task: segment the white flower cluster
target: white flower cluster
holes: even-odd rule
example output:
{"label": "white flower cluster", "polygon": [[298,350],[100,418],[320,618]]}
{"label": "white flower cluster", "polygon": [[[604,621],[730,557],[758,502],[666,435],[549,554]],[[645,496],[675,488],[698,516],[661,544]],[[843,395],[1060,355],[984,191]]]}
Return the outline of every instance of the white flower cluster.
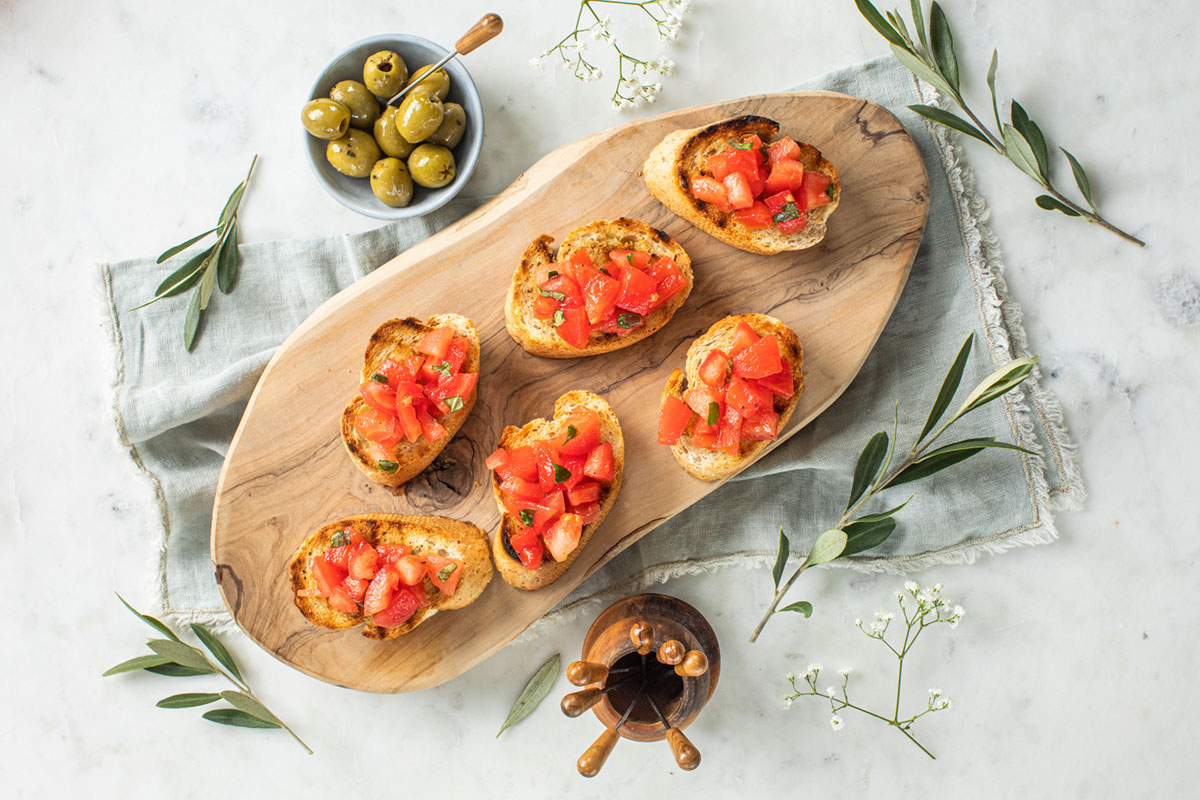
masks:
{"label": "white flower cluster", "polygon": [[677,38],[682,28],[683,18],[691,8],[691,0],[662,0],[659,4],[666,14],[665,20],[657,21],[658,37],[661,41],[669,41]]}
{"label": "white flower cluster", "polygon": [[936,688],[929,688],[928,708],[932,711],[948,710],[952,708],[952,703],[949,697],[943,696],[940,690]]}
{"label": "white flower cluster", "polygon": [[[897,593],[899,603],[907,618],[908,609],[906,603],[907,598],[915,600],[916,606],[913,616],[913,620],[920,620],[923,626],[944,621],[951,628],[955,628],[966,612],[961,605],[951,605],[941,596],[942,584],[938,583],[922,588],[914,581],[909,580],[904,585],[904,592]],[[932,614],[932,619],[925,619]]]}
{"label": "white flower cluster", "polygon": [[643,103],[652,104],[656,101],[657,96],[663,88],[661,83],[643,83],[635,77],[630,77],[620,82],[612,100],[614,107],[618,109],[638,106]]}

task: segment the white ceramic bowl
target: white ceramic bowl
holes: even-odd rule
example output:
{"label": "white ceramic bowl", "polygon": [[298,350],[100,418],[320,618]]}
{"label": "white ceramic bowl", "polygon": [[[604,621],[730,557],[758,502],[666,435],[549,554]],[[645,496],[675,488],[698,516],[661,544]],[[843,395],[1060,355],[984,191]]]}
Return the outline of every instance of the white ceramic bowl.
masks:
{"label": "white ceramic bowl", "polygon": [[[467,121],[462,139],[453,150],[456,164],[456,176],[445,188],[429,189],[414,185],[414,196],[409,205],[397,209],[385,205],[372,194],[369,179],[352,179],[336,171],[325,158],[327,141],[312,136],[300,128],[305,140],[305,153],[316,177],[325,190],[343,205],[361,214],[378,219],[395,220],[420,216],[439,208],[455,196],[467,182],[476,166],[484,138],[484,119],[479,93],[465,66],[457,58],[444,65],[451,82],[447,100],[463,105]],[[451,51],[423,38],[402,34],[387,34],[367,38],[353,44],[337,55],[324,69],[314,83],[307,99],[328,97],[332,87],[340,81],[349,79],[361,81],[364,62],[372,54],[380,50],[392,50],[400,54],[411,73],[425,65],[435,63]]]}

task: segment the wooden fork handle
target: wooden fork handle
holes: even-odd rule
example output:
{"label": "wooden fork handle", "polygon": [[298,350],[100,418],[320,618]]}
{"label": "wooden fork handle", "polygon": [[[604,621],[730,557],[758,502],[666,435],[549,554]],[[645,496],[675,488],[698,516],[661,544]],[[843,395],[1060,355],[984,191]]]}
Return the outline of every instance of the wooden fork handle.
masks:
{"label": "wooden fork handle", "polygon": [[465,55],[497,36],[503,30],[503,22],[500,16],[493,13],[487,13],[456,42],[456,51],[461,55]]}
{"label": "wooden fork handle", "polygon": [[619,737],[615,729],[607,728],[580,757],[577,762],[577,770],[584,777],[593,777],[597,775],[612,751]]}
{"label": "wooden fork handle", "polygon": [[685,770],[694,770],[700,763],[701,757],[699,752],[682,731],[673,727],[667,730],[667,739],[674,757],[679,767]]}

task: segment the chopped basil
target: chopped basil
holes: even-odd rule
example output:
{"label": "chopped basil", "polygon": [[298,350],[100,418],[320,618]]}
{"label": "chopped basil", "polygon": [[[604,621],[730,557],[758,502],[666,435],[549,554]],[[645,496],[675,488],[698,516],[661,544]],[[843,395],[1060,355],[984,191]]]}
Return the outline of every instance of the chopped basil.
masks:
{"label": "chopped basil", "polygon": [[556,328],[560,326],[564,323],[565,319],[562,309],[558,307],[554,312],[552,319],[552,327]]}
{"label": "chopped basil", "polygon": [[629,265],[635,265],[634,255],[632,251],[627,253],[626,258]]}
{"label": "chopped basil", "polygon": [[769,155],[768,148],[765,144],[760,147],[760,153],[764,159],[769,160]]}
{"label": "chopped basil", "polygon": [[346,545],[349,543],[349,536],[347,531],[343,530],[338,530],[331,538],[330,543],[330,547],[338,547]]}
{"label": "chopped basil", "polygon": [[453,574],[457,568],[458,565],[451,563],[437,572],[437,577],[440,582],[445,583]]}
{"label": "chopped basil", "polygon": [[555,270],[550,270],[548,273],[548,278],[552,278],[556,277],[560,274],[559,271]]}
{"label": "chopped basil", "polygon": [[464,406],[462,397],[457,395],[445,398],[444,401],[450,412],[461,410]]}
{"label": "chopped basil", "polygon": [[441,364],[430,367],[431,371],[445,375],[450,375],[451,369],[451,364],[447,361],[443,361]]}
{"label": "chopped basil", "polygon": [[539,288],[539,292],[541,296],[550,298],[561,303],[565,301],[565,294],[561,292],[548,290]]}
{"label": "chopped basil", "polygon": [[643,320],[640,314],[629,312],[623,312],[618,315],[617,320],[617,325],[622,328],[629,329],[636,327],[642,324]]}
{"label": "chopped basil", "polygon": [[612,277],[611,273],[606,269],[603,267],[601,267],[597,270],[607,276]]}
{"label": "chopped basil", "polygon": [[719,404],[716,402],[710,402],[709,404],[707,416],[707,424],[711,426],[717,424],[719,417]]}
{"label": "chopped basil", "polygon": [[386,385],[389,385],[389,381],[386,376],[380,373],[375,373],[370,378],[372,381]]}
{"label": "chopped basil", "polygon": [[523,525],[528,526],[532,525],[535,512],[533,509],[520,509],[519,515]]}
{"label": "chopped basil", "polygon": [[799,212],[794,201],[788,201],[772,218],[775,223],[779,223],[797,219],[799,216]]}
{"label": "chopped basil", "polygon": [[732,142],[731,145],[734,148],[740,150],[749,150],[753,147],[752,143],[748,142]]}
{"label": "chopped basil", "polygon": [[397,461],[383,460],[379,460],[377,463],[377,470],[387,473],[393,473],[397,472],[399,465]]}
{"label": "chopped basil", "polygon": [[833,198],[834,185],[830,184],[825,191],[825,192],[830,199],[834,199]]}
{"label": "chopped basil", "polygon": [[571,472],[561,465],[557,464],[553,464],[554,477],[556,484],[560,484],[564,483],[571,478]]}
{"label": "chopped basil", "polygon": [[570,441],[575,438],[578,432],[576,427],[572,425],[568,425],[567,430],[567,435],[563,442],[564,444]]}

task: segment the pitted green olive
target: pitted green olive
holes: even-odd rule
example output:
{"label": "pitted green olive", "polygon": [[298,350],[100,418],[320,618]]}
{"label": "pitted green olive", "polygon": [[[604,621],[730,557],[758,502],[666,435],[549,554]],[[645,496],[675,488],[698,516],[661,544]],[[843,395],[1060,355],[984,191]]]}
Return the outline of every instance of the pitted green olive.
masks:
{"label": "pitted green olive", "polygon": [[305,129],[312,135],[322,139],[335,139],[345,135],[350,123],[351,111],[343,104],[327,98],[310,100],[302,109],[302,123]]}
{"label": "pitted green olive", "polygon": [[444,114],[442,122],[436,131],[428,136],[428,141],[433,143],[442,145],[448,148],[453,148],[461,141],[466,125],[466,116],[463,107],[457,103],[449,102],[444,104]]}
{"label": "pitted green olive", "polygon": [[370,55],[365,63],[363,71],[363,83],[372,94],[385,100],[389,99],[402,89],[408,80],[407,65],[399,54],[390,50],[383,50]]}
{"label": "pitted green olive", "polygon": [[410,143],[419,143],[438,130],[443,120],[444,110],[442,102],[436,95],[418,88],[405,97],[395,118],[395,126],[402,137]]}
{"label": "pitted green olive", "polygon": [[366,129],[371,127],[380,114],[379,100],[359,81],[345,80],[336,84],[330,92],[330,98],[344,105],[350,110],[351,116],[350,124],[354,127]]}
{"label": "pitted green olive", "polygon": [[426,143],[417,146],[408,159],[408,169],[413,181],[418,185],[428,188],[440,188],[450,183],[455,177],[455,160],[451,151],[444,146]]}
{"label": "pitted green olive", "polygon": [[376,162],[370,171],[370,184],[373,192],[380,201],[391,207],[403,207],[409,203],[413,195],[413,183],[405,163],[397,158],[385,158]]}
{"label": "pitted green olive", "polygon": [[399,109],[393,106],[387,106],[375,122],[373,130],[375,139],[383,153],[389,157],[406,159],[416,145],[405,140],[400,134],[395,125],[395,119]]}
{"label": "pitted green olive", "polygon": [[439,69],[431,75],[424,77],[432,65],[425,65],[416,71],[409,80],[407,86],[420,82],[421,86],[412,91],[428,90],[436,94],[441,100],[445,100],[448,94],[450,86],[450,78],[445,69]]}
{"label": "pitted green olive", "polygon": [[328,161],[337,171],[350,177],[361,178],[369,176],[373,164],[383,156],[373,137],[364,131],[351,128],[345,136],[330,141],[327,146],[326,155]]}

